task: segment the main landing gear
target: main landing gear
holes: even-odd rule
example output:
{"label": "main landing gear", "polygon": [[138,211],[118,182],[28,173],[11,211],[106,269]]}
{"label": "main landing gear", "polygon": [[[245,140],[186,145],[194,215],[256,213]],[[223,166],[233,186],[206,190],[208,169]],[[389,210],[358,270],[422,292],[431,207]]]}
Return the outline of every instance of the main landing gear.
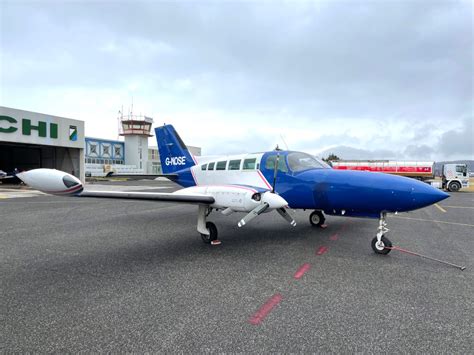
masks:
{"label": "main landing gear", "polygon": [[386,217],[386,213],[384,212],[380,215],[378,231],[376,237],[374,237],[371,243],[372,248],[374,252],[378,254],[387,255],[391,251],[392,245],[390,240],[384,236],[389,230],[387,227]]}
{"label": "main landing gear", "polygon": [[309,217],[309,220],[312,226],[323,228],[324,228],[326,227],[325,222],[325,217],[322,211],[318,210],[316,210],[312,212]]}
{"label": "main landing gear", "polygon": [[211,222],[206,222],[206,219],[212,211],[212,208],[204,205],[199,205],[198,213],[197,230],[201,235],[203,242],[208,244],[215,245],[221,244],[217,238],[218,234],[217,228],[215,224]]}

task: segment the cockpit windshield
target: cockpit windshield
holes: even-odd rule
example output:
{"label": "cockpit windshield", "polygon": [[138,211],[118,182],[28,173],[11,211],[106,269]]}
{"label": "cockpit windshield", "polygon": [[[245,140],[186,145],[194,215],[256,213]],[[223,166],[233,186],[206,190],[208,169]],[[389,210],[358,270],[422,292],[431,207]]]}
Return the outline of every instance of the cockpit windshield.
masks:
{"label": "cockpit windshield", "polygon": [[299,152],[293,152],[289,153],[287,158],[289,167],[293,172],[298,172],[311,169],[329,169],[331,168],[328,164],[321,160],[311,155],[305,153]]}

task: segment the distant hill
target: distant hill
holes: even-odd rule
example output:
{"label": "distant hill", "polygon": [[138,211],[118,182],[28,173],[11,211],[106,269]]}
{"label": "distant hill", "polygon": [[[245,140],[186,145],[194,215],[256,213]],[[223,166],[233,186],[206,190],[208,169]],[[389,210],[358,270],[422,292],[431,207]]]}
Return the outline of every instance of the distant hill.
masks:
{"label": "distant hill", "polygon": [[331,154],[331,153],[336,155],[342,159],[349,160],[366,160],[385,159],[396,160],[398,159],[397,154],[389,150],[379,149],[381,150],[370,150],[360,149],[342,145],[340,145],[320,152],[316,154],[316,156],[325,158]]}

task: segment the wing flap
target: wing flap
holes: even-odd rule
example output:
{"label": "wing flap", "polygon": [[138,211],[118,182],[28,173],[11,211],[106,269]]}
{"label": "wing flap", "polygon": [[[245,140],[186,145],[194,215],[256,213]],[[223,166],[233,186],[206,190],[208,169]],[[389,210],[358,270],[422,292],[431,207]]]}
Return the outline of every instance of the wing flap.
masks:
{"label": "wing flap", "polygon": [[124,178],[132,180],[153,180],[159,177],[163,177],[168,179],[172,181],[176,181],[179,175],[175,174],[123,174],[111,172],[108,172],[105,177],[116,178]]}
{"label": "wing flap", "polygon": [[148,200],[155,201],[171,202],[195,204],[211,204],[215,202],[214,197],[202,194],[184,194],[164,193],[142,192],[123,192],[101,191],[84,191],[77,197],[107,198],[114,199]]}

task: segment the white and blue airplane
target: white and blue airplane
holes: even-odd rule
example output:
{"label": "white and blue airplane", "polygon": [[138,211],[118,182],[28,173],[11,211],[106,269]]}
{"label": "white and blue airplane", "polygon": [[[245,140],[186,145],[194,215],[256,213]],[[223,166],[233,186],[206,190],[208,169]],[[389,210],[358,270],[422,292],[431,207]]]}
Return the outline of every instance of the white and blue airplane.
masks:
{"label": "white and blue airplane", "polygon": [[136,192],[84,191],[81,181],[72,175],[53,169],[37,169],[16,174],[24,183],[49,194],[84,197],[163,201],[198,205],[197,230],[201,235],[204,242],[214,244],[217,240],[217,227],[207,219],[212,211],[219,211],[226,216],[235,213],[245,213],[238,223],[241,228],[264,212],[276,211],[292,226],[296,225],[290,209],[313,210],[309,218],[311,225],[322,227],[325,222],[325,214],[352,217],[379,218],[378,230],[370,245],[377,254],[388,254],[393,246],[385,235],[388,231],[386,219],[387,214],[416,210],[446,199],[449,195],[425,183],[410,178],[371,172],[334,170],[327,164],[311,155],[302,152],[277,150],[265,152],[207,158],[201,157],[197,160],[193,157],[172,125],[165,125],[155,129],[163,171],[163,175],[132,175],[136,178],[153,178],[164,176],[184,187],[172,193]]}

